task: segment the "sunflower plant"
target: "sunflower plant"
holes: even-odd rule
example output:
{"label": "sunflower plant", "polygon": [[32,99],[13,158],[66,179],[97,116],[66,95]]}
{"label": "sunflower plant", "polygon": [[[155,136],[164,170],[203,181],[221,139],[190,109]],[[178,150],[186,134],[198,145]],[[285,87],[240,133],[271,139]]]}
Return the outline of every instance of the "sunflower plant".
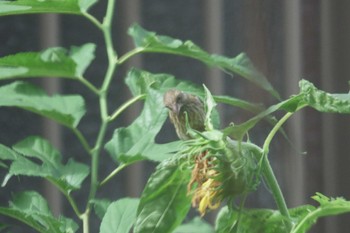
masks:
{"label": "sunflower plant", "polygon": [[[0,106],[20,108],[56,122],[72,133],[79,140],[82,154],[86,155],[86,163],[78,162],[73,156],[64,163],[62,154],[48,139],[35,135],[29,135],[13,145],[0,144],[0,165],[3,172],[2,191],[12,193],[12,198],[0,206],[0,215],[19,221],[39,232],[82,232],[91,233],[91,218],[99,218],[99,233],[115,232],[156,233],[215,232],[219,233],[238,232],[285,232],[298,233],[307,232],[320,217],[350,212],[350,202],[342,198],[329,198],[317,192],[312,198],[318,202],[318,206],[304,205],[289,210],[269,162],[269,147],[276,134],[293,114],[309,106],[321,112],[350,114],[350,93],[332,94],[318,89],[307,80],[300,80],[300,91],[286,100],[281,100],[279,94],[262,74],[257,71],[244,52],[232,58],[208,53],[191,41],[184,41],[148,31],[136,23],[127,30],[136,47],[120,56],[114,46],[112,34],[112,21],[115,9],[115,0],[108,0],[104,17],[101,21],[88,11],[98,0],[72,0],[50,1],[24,0],[10,1],[0,1],[0,16],[50,13],[75,15],[86,19],[99,30],[104,39],[108,65],[99,85],[93,84],[85,72],[95,58],[96,45],[89,41],[84,44],[68,48],[56,47],[43,50],[10,54],[0,57]],[[132,57],[144,53],[163,53],[195,59],[209,66],[216,67],[246,79],[271,94],[278,103],[265,109],[258,105],[234,97],[212,95],[207,88],[200,87],[188,81],[178,79],[168,74],[155,74],[132,67],[126,74],[125,83],[133,96],[114,110],[108,105],[108,97],[117,69]],[[164,93],[170,89],[175,89],[195,95],[202,99],[206,110],[205,131],[199,132],[190,128],[187,115],[186,129],[191,139],[160,144],[155,139],[169,114],[162,101]],[[139,198],[124,197],[117,200],[102,199],[97,195],[101,187],[106,185],[126,167],[146,159],[158,164]],[[40,78],[44,77],[65,79],[79,83],[90,91],[99,102],[100,126],[96,135],[86,135],[79,124],[89,105],[82,96],[74,93],[51,95],[27,78]],[[29,187],[21,187],[21,192],[13,193],[8,187],[9,183],[22,176],[44,179],[54,185],[62,194],[74,213],[75,217],[53,216],[45,197]],[[218,102],[252,112],[256,115],[241,124],[231,124],[224,128],[217,128],[218,113],[215,107]],[[261,180],[265,181],[276,203],[276,209],[249,209],[244,207],[246,196],[255,191]],[[143,108],[138,117],[128,126],[116,128],[113,135],[108,139],[107,130],[128,107],[139,101],[143,101]],[[260,120],[266,120],[273,125],[262,146],[257,145],[249,140],[248,133]],[[106,150],[115,163],[115,167],[105,178],[99,175],[102,150]],[[200,218],[215,209],[219,210],[215,224],[211,225]],[[83,188],[89,191],[82,199],[87,201],[81,206],[73,193]],[[191,220],[186,219],[191,206],[198,210],[199,216]],[[0,220],[0,230],[11,230],[11,226],[4,220]],[[273,116],[278,111],[285,115],[277,120]],[[92,145],[88,139],[95,138]]]}

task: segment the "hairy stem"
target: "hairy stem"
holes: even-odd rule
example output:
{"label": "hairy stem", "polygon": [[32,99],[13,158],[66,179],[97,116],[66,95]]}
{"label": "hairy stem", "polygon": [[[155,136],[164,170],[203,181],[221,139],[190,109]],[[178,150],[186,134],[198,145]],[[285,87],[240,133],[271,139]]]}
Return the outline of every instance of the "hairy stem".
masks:
{"label": "hairy stem", "polygon": [[94,93],[97,95],[99,95],[99,90],[91,83],[83,77],[79,77],[78,80],[89,89]]}
{"label": "hairy stem", "polygon": [[102,24],[92,15],[87,12],[83,12],[83,15],[98,28],[100,29],[102,28]]}
{"label": "hairy stem", "polygon": [[88,204],[85,212],[83,216],[83,223],[84,233],[89,233],[89,215],[91,206],[90,201],[95,197],[97,190],[99,186],[98,176],[99,166],[99,158],[101,150],[104,140],[108,123],[108,115],[107,96],[111,81],[112,81],[114,73],[116,69],[117,61],[116,63],[117,55],[115,51],[112,40],[111,29],[112,22],[115,3],[115,0],[108,0],[108,3],[105,17],[103,21],[102,25],[97,21],[90,17],[89,19],[102,30],[106,48],[108,61],[108,67],[100,91],[98,92],[99,98],[100,108],[101,124],[94,148],[91,151],[91,176],[90,191],[88,200]]}
{"label": "hairy stem", "polygon": [[77,137],[84,148],[90,155],[91,152],[91,148],[86,139],[80,131],[76,128],[71,128],[71,129],[76,136]]}
{"label": "hairy stem", "polygon": [[273,195],[276,202],[277,206],[281,213],[286,219],[285,223],[287,228],[290,230],[292,227],[291,217],[290,217],[289,213],[284,197],[280,188],[278,184],[278,182],[275,176],[272,168],[267,157],[269,150],[269,146],[273,138],[278,131],[281,127],[289,118],[293,113],[289,112],[285,114],[285,116],[280,119],[271,131],[267,137],[264,143],[263,148],[262,167],[264,176],[267,183]]}
{"label": "hairy stem", "polygon": [[109,121],[112,121],[118,117],[123,111],[134,103],[138,101],[139,100],[144,99],[146,95],[144,94],[140,94],[142,95],[138,95],[129,100],[122,105],[117,109],[116,110],[109,118]]}
{"label": "hairy stem", "polygon": [[89,233],[89,218],[90,210],[88,209],[81,217],[81,218],[83,222],[83,233]]}
{"label": "hairy stem", "polygon": [[130,164],[120,164],[117,168],[110,173],[100,184],[100,186],[102,186],[108,182],[110,180],[124,168]]}
{"label": "hairy stem", "polygon": [[52,184],[57,187],[60,192],[64,195],[73,209],[75,213],[78,217],[81,217],[82,214],[81,213],[79,210],[79,209],[75,201],[64,188],[63,190],[60,185],[59,186],[55,180],[48,177],[46,179]]}
{"label": "hairy stem", "polygon": [[118,64],[122,64],[123,63],[130,58],[135,55],[143,52],[144,50],[144,48],[142,47],[137,47],[123,55],[122,55],[118,61]]}

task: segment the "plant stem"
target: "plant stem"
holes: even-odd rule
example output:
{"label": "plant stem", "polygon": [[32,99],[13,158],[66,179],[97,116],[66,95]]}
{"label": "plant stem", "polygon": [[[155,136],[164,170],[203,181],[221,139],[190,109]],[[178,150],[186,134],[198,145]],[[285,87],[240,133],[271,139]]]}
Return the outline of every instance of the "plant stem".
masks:
{"label": "plant stem", "polygon": [[100,186],[103,186],[105,184],[117,174],[124,168],[129,165],[131,164],[120,164],[117,168],[110,173],[100,184]]}
{"label": "plant stem", "polygon": [[76,136],[77,137],[84,148],[90,155],[91,152],[91,148],[87,141],[81,132],[76,128],[71,128],[71,129]]}
{"label": "plant stem", "polygon": [[[117,55],[114,49],[113,42],[112,44],[111,28],[113,16],[115,1],[116,0],[109,0],[108,2],[106,15],[103,22],[102,26],[102,30],[103,32],[106,45],[108,59],[109,63],[113,61],[113,62],[117,60]],[[105,77],[107,78],[103,81],[109,81],[111,80],[106,80],[109,78]]]}
{"label": "plant stem", "polygon": [[284,123],[295,113],[293,112],[287,112],[276,124],[269,134],[265,140],[263,147],[263,151],[266,156],[268,153],[270,144],[272,140],[275,135],[279,130]]}
{"label": "plant stem", "polygon": [[108,123],[108,119],[107,96],[108,90],[116,68],[116,64],[115,59],[116,55],[112,41],[111,32],[111,27],[113,16],[115,0],[109,0],[108,3],[105,17],[102,25],[102,29],[105,42],[108,60],[108,66],[106,74],[100,92],[99,91],[101,121],[102,121],[98,136],[95,145],[94,149],[92,150],[91,187],[89,198],[90,201],[95,195],[98,185],[98,172],[99,156],[103,141],[105,136],[106,130]]}
{"label": "plant stem", "polygon": [[[85,212],[80,217],[83,222],[83,233],[89,233],[89,221],[91,206],[91,200],[95,197],[97,190],[99,186],[98,178],[99,164],[99,158],[103,142],[105,137],[109,119],[108,115],[107,96],[109,87],[116,69],[117,63],[116,61],[117,57],[112,41],[111,28],[115,4],[115,0],[108,0],[108,2],[105,16],[102,24],[93,16],[86,12],[85,11],[84,16],[88,19],[103,32],[107,54],[108,62],[108,67],[100,90],[96,89],[93,85],[83,78],[79,80],[85,85],[92,91],[99,96],[100,108],[101,124],[100,128],[95,144],[94,148],[90,151],[91,157],[91,171],[90,190],[89,197],[87,203]],[[75,130],[74,132],[82,143],[85,149],[90,148],[85,140],[82,136],[79,131]]]}
{"label": "plant stem", "polygon": [[109,118],[109,121],[112,121],[120,115],[123,111],[134,103],[138,101],[139,100],[144,99],[146,95],[144,94],[140,94],[142,95],[138,95],[129,100],[122,105],[117,109],[116,110]]}
{"label": "plant stem", "polygon": [[113,45],[111,32],[111,28],[112,22],[115,3],[115,0],[109,0],[108,3],[105,17],[102,25],[93,19],[95,18],[89,18],[87,13],[86,16],[102,30],[105,42],[106,49],[107,53],[108,63],[108,67],[100,91],[98,92],[99,98],[100,107],[101,125],[96,141],[95,145],[91,152],[92,159],[91,160],[91,179],[90,190],[87,207],[85,212],[83,216],[83,223],[84,233],[89,233],[89,214],[91,205],[90,201],[95,197],[99,184],[98,179],[99,157],[103,142],[105,137],[106,131],[108,124],[108,115],[107,96],[111,81],[116,68],[117,62],[116,63],[117,56]]}
{"label": "plant stem", "polygon": [[89,89],[97,95],[99,95],[99,90],[90,82],[83,77],[80,77],[77,79]]}
{"label": "plant stem", "polygon": [[73,209],[75,213],[78,217],[82,217],[80,216],[82,215],[78,208],[76,203],[73,198],[69,195],[69,192],[68,192],[59,185],[58,184],[55,180],[48,177],[46,179],[52,184],[57,187],[57,188],[66,198],[70,204]]}
{"label": "plant stem", "polygon": [[286,227],[290,230],[292,227],[291,217],[290,217],[288,209],[281,190],[278,184],[278,182],[275,176],[271,166],[267,158],[264,158],[262,163],[264,176],[267,183],[273,195],[278,208],[281,214],[286,218],[285,223]]}
{"label": "plant stem", "polygon": [[89,233],[89,215],[90,211],[88,208],[87,210],[81,217],[81,218],[83,222],[83,233]]}
{"label": "plant stem", "polygon": [[119,60],[118,59],[118,64],[122,64],[123,63],[130,58],[135,55],[143,52],[144,50],[144,48],[142,47],[137,47],[132,50],[121,56]]}
{"label": "plant stem", "polygon": [[278,131],[281,127],[293,113],[292,112],[288,112],[280,119],[271,131],[267,137],[264,143],[263,147],[263,151],[262,166],[265,179],[267,183],[270,188],[276,202],[277,206],[281,213],[286,219],[285,224],[289,231],[292,227],[292,224],[291,219],[284,197],[280,188],[277,181],[272,168],[267,157],[269,150],[269,146],[273,138]]}
{"label": "plant stem", "polygon": [[87,12],[83,12],[83,15],[96,26],[100,29],[102,28],[102,24],[92,15]]}
{"label": "plant stem", "polygon": [[99,156],[101,148],[102,142],[104,138],[107,125],[107,123],[106,122],[102,122],[95,148],[94,148],[92,153],[91,170],[91,183],[90,192],[88,200],[90,200],[94,198],[98,187],[98,172],[99,160]]}
{"label": "plant stem", "polygon": [[65,192],[63,193],[69,202],[73,209],[76,215],[80,217],[82,215],[79,210],[77,206],[75,201],[74,200],[68,193]]}

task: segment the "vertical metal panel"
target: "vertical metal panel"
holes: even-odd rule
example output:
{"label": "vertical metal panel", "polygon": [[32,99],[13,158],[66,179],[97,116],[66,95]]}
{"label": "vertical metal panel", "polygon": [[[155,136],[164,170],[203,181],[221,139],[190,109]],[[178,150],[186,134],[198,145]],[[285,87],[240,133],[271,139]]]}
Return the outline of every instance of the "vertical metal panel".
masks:
{"label": "vertical metal panel", "polygon": [[[125,52],[132,49],[134,46],[131,39],[126,35],[127,28],[134,23],[141,23],[141,9],[140,11],[141,4],[139,0],[130,0],[121,2],[120,8],[121,15],[117,18],[122,19],[121,26],[124,35],[121,42],[123,50],[126,50],[120,52]],[[144,184],[143,185],[144,169],[144,163],[138,163],[126,169],[126,177],[124,185],[126,192],[127,196],[137,197],[141,194]],[[125,118],[128,125],[140,112],[140,107],[142,106],[136,104],[127,110]],[[141,68],[142,64],[141,56],[138,56],[127,62],[125,68],[128,69],[134,66],[135,67]],[[129,90],[125,89],[123,94],[130,97]]]}
{"label": "vertical metal panel", "polygon": [[[302,72],[301,67],[302,67],[301,40],[301,24],[300,20],[301,16],[301,5],[299,0],[294,1],[285,1],[285,58],[285,84],[286,96],[297,93],[298,91],[298,83],[301,77]],[[286,192],[288,200],[288,205],[293,206],[299,205],[305,201],[304,192],[304,163],[302,157],[289,147],[285,149],[286,153],[284,154],[286,163],[285,164],[285,168]],[[303,148],[304,137],[303,130],[303,113],[301,112],[294,115],[291,120],[287,123],[288,135],[298,151]]]}
{"label": "vertical metal panel", "polygon": [[[39,21],[40,35],[40,47],[43,49],[50,47],[58,46],[60,39],[60,34],[59,15],[51,14],[40,15]],[[42,126],[43,132],[43,136],[49,140],[54,146],[60,150],[63,146],[62,137],[62,132],[61,128],[58,124],[54,122],[44,118]],[[61,214],[62,208],[62,197],[59,191],[52,184],[47,181],[43,181],[44,194],[48,201],[50,205],[52,212],[57,216]],[[45,90],[50,94],[59,93],[61,89],[60,79],[51,78],[47,78],[42,80],[42,84]]]}
{"label": "vertical metal panel", "polygon": [[[251,0],[253,1],[244,1],[244,24],[245,26],[243,31],[244,41],[244,48],[242,48],[243,52],[246,52],[256,68],[267,77],[269,76],[269,63],[271,56],[268,44],[273,36],[267,33],[269,25],[269,21],[268,14],[271,12],[265,7],[273,5],[268,1]],[[244,99],[254,102],[266,103],[268,96],[264,90],[258,86],[254,85],[250,82],[245,82],[240,86],[244,91]]]}
{"label": "vertical metal panel", "polygon": [[[334,74],[334,67],[333,63],[334,53],[333,27],[332,26],[333,10],[331,2],[327,0],[323,0],[321,3],[321,14],[320,23],[322,28],[321,33],[321,79],[322,87],[330,91],[334,91],[334,83],[332,77]],[[322,156],[324,168],[323,169],[323,176],[324,194],[334,196],[336,195],[336,174],[336,161],[333,155],[336,146],[335,123],[335,117],[331,114],[322,114],[322,152],[323,152]],[[336,232],[338,224],[333,219],[327,218],[325,221],[325,232]]]}
{"label": "vertical metal panel", "polygon": [[[204,4],[203,22],[204,26],[204,40],[205,48],[209,53],[223,54],[223,25],[224,21],[223,14],[223,1],[221,0],[211,1],[213,0],[205,0],[203,4]],[[218,94],[222,94],[224,85],[223,75],[221,70],[217,69],[213,69],[207,68],[205,75],[205,81],[212,92]]]}
{"label": "vertical metal panel", "polygon": [[[349,57],[350,49],[349,43],[350,35],[350,31],[347,23],[350,19],[349,15],[350,1],[338,1],[322,0],[321,20],[322,24],[322,84],[324,89],[330,92],[347,92],[349,89],[348,83],[350,71],[349,63],[350,55]],[[348,168],[350,163],[349,154],[350,147],[349,143],[350,131],[350,119],[348,115],[323,114],[322,122],[323,128],[322,154],[324,163],[323,171],[324,187],[325,187],[324,194],[331,196],[342,196],[349,200],[350,197],[349,180],[350,172]],[[350,227],[349,214],[345,215],[326,219],[326,232],[343,232]]]}

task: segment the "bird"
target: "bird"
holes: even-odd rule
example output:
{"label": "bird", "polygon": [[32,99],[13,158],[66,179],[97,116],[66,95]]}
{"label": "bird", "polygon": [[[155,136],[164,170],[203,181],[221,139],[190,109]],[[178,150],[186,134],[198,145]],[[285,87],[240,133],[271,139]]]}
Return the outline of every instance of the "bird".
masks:
{"label": "bird", "polygon": [[181,91],[176,89],[170,89],[164,94],[163,99],[164,106],[169,109],[169,116],[170,120],[174,126],[178,137],[182,140],[192,139],[191,135],[188,134],[186,126],[186,112],[189,125],[192,129],[202,132],[205,131],[205,117],[206,115],[204,105],[200,98],[197,96],[187,93]]}

